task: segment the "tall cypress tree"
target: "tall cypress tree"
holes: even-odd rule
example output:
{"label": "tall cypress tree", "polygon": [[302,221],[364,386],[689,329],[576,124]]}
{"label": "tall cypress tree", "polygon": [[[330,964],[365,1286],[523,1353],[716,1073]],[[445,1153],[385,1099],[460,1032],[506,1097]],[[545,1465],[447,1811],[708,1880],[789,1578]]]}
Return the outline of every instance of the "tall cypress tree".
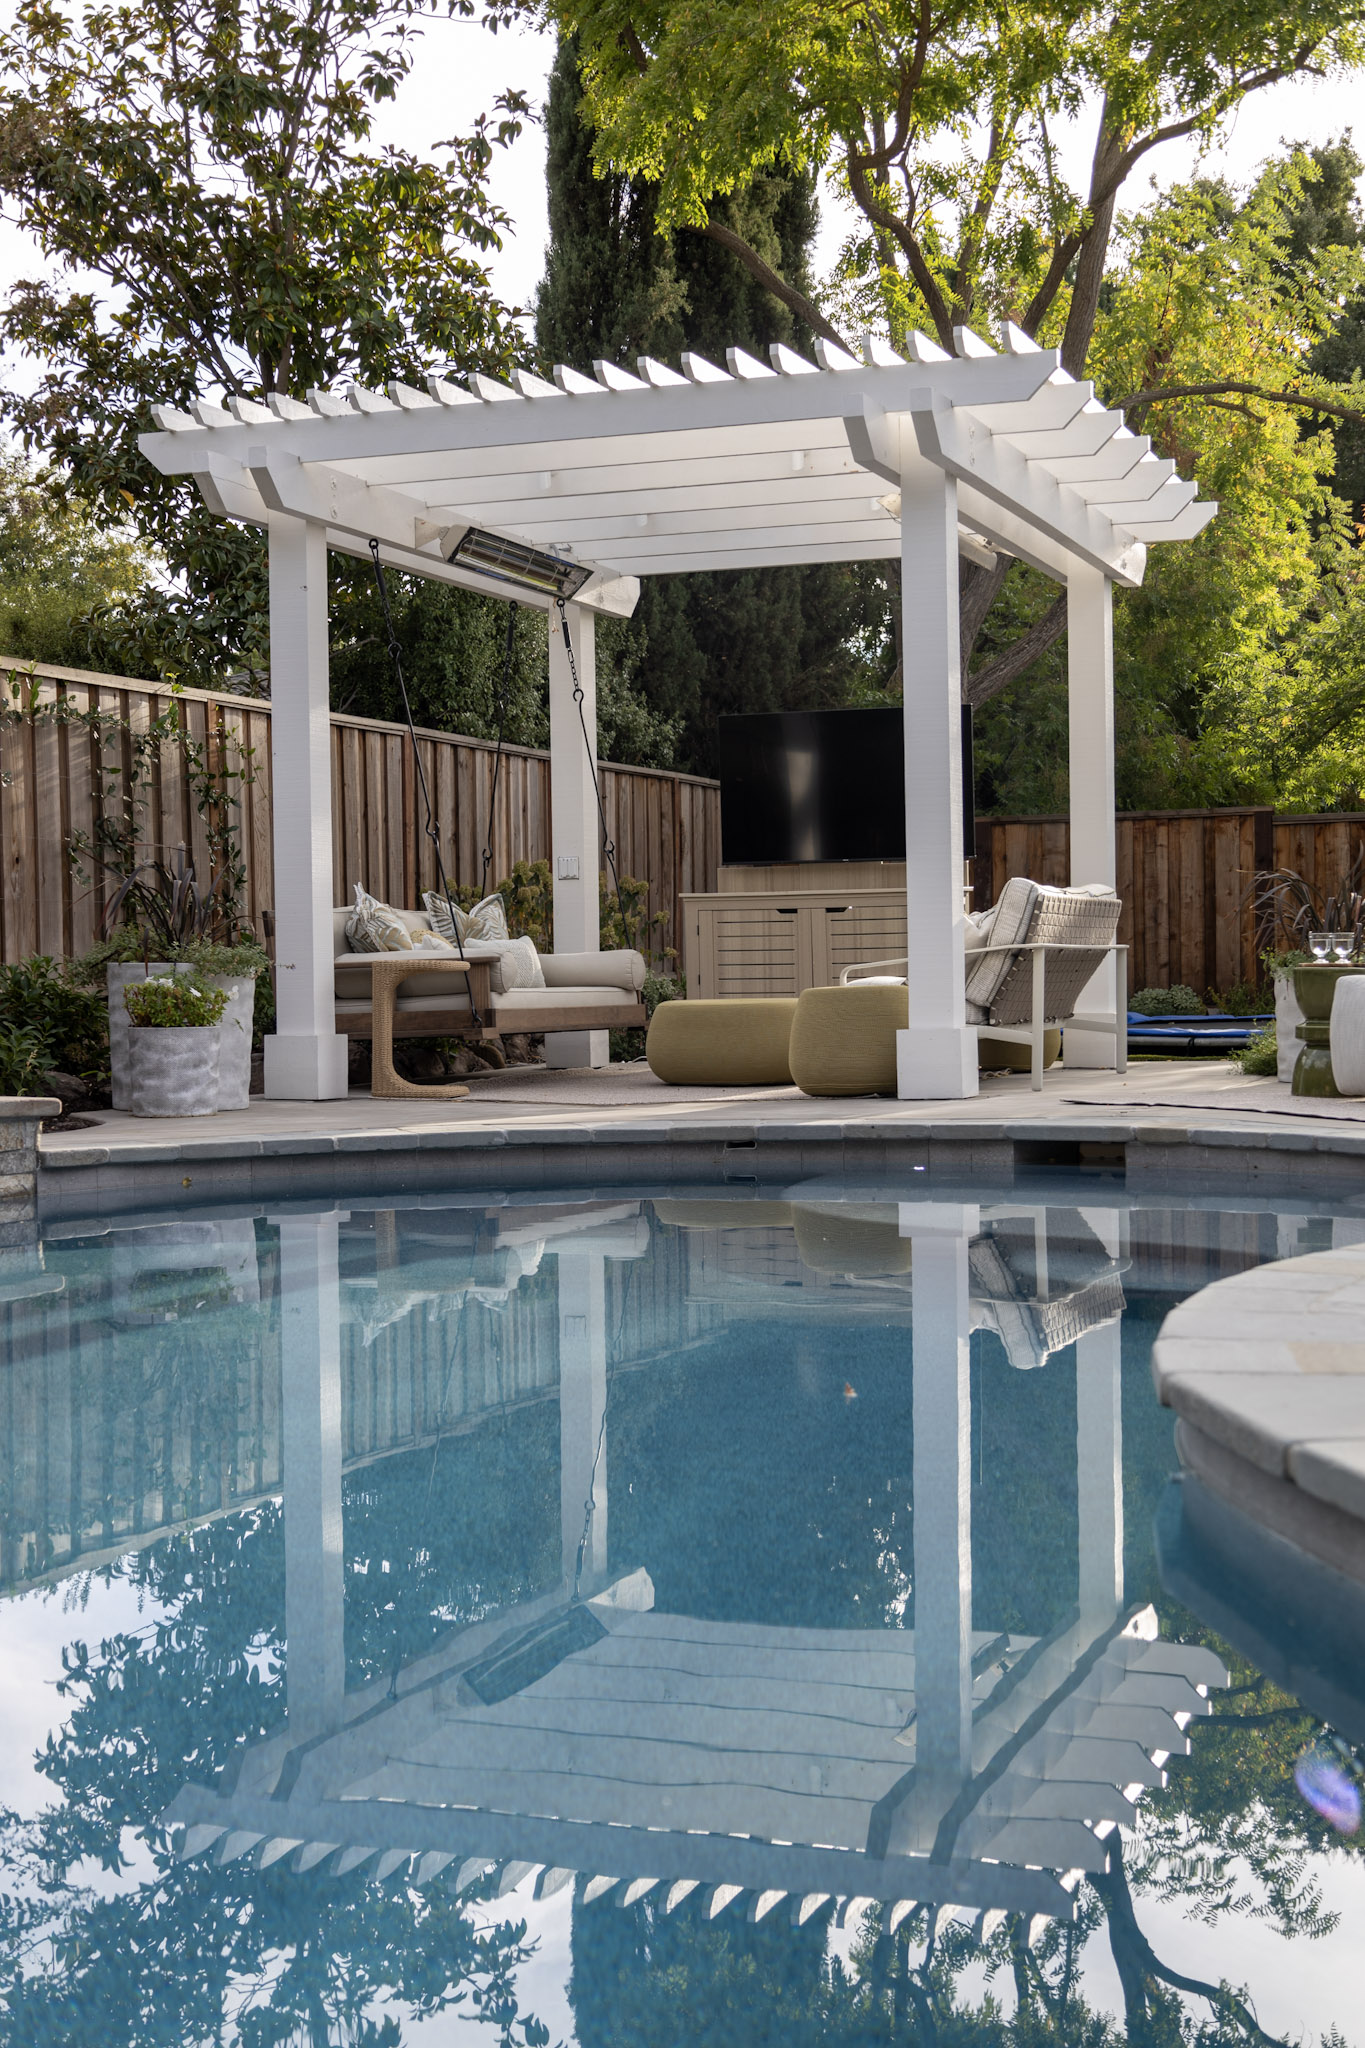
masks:
{"label": "tall cypress tree", "polygon": [[[588,372],[595,357],[630,365],[639,354],[675,361],[684,347],[721,361],[731,344],[763,357],[773,341],[808,350],[811,338],[804,326],[718,242],[692,231],[658,234],[651,187],[616,175],[595,176],[573,42],[563,41],[552,73],[547,116],[547,167],[550,241],[546,273],[537,300],[537,342],[545,357]],[[716,718],[723,711],[824,708],[873,691],[891,668],[888,573],[879,565],[856,564],[709,572],[645,578],[634,619],[605,629],[624,643],[618,652],[654,710],[681,723],[677,765],[710,774],[716,765]],[[715,218],[739,232],[787,280],[805,291],[816,216],[813,184],[805,177],[774,171],[715,208]]]}

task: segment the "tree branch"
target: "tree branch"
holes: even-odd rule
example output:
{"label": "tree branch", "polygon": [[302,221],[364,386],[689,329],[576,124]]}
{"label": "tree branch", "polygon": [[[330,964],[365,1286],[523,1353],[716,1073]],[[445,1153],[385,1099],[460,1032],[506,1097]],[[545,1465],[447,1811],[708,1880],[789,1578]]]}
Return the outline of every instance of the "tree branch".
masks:
{"label": "tree branch", "polygon": [[1121,1839],[1117,1830],[1111,1837],[1109,1870],[1094,1875],[1091,1881],[1105,1902],[1111,1940],[1121,1977],[1128,1983],[1118,1954],[1122,1948],[1131,1970],[1174,1988],[1205,1999],[1215,2010],[1234,2019],[1254,2041],[1268,2048],[1288,2048],[1286,2043],[1265,2033],[1246,2004],[1224,1985],[1217,1985],[1185,1976],[1162,1963],[1137,1922],[1122,1856]]}
{"label": "tree branch", "polygon": [[715,220],[709,220],[704,224],[685,223],[689,231],[708,237],[735,255],[756,280],[825,339],[846,350],[848,345],[811,300],[781,277],[740,235]]}
{"label": "tree branch", "polygon": [[973,707],[980,706],[997,695],[1052,646],[1067,626],[1067,598],[1064,590],[1044,614],[1026,632],[979,671],[964,677],[963,700]]}
{"label": "tree branch", "polygon": [[1234,380],[1222,380],[1203,384],[1177,385],[1155,387],[1116,401],[1119,408],[1145,409],[1159,402],[1191,397],[1212,399],[1233,393],[1263,402],[1297,406],[1355,424],[1365,425],[1365,410],[1342,405],[1309,393],[1269,389],[1253,383]]}
{"label": "tree branch", "polygon": [[850,188],[857,204],[871,223],[889,233],[901,248],[935,325],[941,345],[951,354],[954,349],[951,314],[942,292],[928,265],[917,237],[909,224],[876,199],[868,174],[860,169],[851,150],[847,162]]}

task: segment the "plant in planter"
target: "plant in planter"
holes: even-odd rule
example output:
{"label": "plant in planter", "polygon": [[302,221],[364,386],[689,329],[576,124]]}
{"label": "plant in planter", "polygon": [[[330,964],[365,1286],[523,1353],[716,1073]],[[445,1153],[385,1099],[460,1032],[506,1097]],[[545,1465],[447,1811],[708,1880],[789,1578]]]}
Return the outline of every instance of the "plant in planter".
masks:
{"label": "plant in planter", "polygon": [[113,1103],[116,1108],[131,1106],[131,1085],[124,992],[128,986],[147,977],[153,965],[192,970],[196,977],[220,989],[227,999],[219,1040],[219,1108],[244,1108],[248,1105],[256,977],[268,971],[268,957],[253,937],[243,941],[231,889],[232,871],[223,870],[207,892],[201,892],[182,845],[173,863],[145,862],[124,877],[105,910],[105,937],[88,958],[89,965],[104,962],[109,996],[109,1029]]}
{"label": "plant in planter", "polygon": [[151,1116],[212,1114],[218,1107],[219,1028],[229,1001],[224,990],[207,986],[201,988],[188,975],[152,975],[124,989],[124,1003],[129,1021],[128,1040],[133,1114]]}
{"label": "plant in planter", "polygon": [[1260,933],[1263,963],[1274,978],[1278,1080],[1290,1084],[1302,1043],[1297,1032],[1304,1019],[1294,984],[1294,968],[1309,961],[1309,933],[1325,932],[1341,938],[1347,944],[1349,959],[1360,959],[1365,938],[1365,852],[1361,852],[1341,885],[1329,891],[1289,867],[1255,873],[1245,899],[1252,902]]}

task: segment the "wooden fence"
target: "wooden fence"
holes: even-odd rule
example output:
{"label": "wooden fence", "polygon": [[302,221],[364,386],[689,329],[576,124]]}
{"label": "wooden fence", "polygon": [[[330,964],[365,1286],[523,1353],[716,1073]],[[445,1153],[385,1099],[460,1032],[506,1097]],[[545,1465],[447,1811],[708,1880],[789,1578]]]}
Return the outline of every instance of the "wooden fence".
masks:
{"label": "wooden fence", "polygon": [[[9,963],[33,952],[72,956],[87,950],[96,938],[104,891],[74,875],[65,850],[72,837],[93,830],[101,771],[120,765],[85,725],[38,719],[10,721],[0,737],[0,958]],[[438,881],[432,849],[423,837],[421,808],[406,727],[340,715],[332,717],[334,902],[349,901],[357,881],[389,902],[411,905]],[[220,760],[243,750],[250,764],[235,821],[246,869],[246,914],[261,937],[269,936],[265,915],[273,905],[269,702],[38,665],[15,673],[38,675],[45,703],[64,695],[75,710],[99,709],[143,731],[174,705],[187,732]],[[719,857],[719,785],[669,772],[605,764],[601,776],[604,806],[620,873],[649,883],[649,913],[667,916],[651,937],[651,950],[676,946],[678,894],[714,889]],[[460,885],[482,880],[495,750],[490,743],[423,730],[418,739],[452,877]],[[543,751],[505,747],[491,832],[490,887],[519,861],[551,858],[549,755]],[[144,830],[147,855],[186,846],[202,879],[209,872],[207,829],[186,779],[181,749],[167,745],[154,763]]]}
{"label": "wooden fence", "polygon": [[[1258,956],[1266,936],[1257,932],[1248,893],[1254,873],[1276,867],[1292,868],[1326,892],[1343,883],[1365,847],[1365,813],[1277,816],[1267,807],[1194,812],[1139,812],[1120,814],[1117,829],[1117,886],[1124,905],[1118,937],[1130,947],[1130,988],[1186,984],[1202,995],[1263,979]],[[1026,875],[1051,884],[1069,880],[1069,832],[1066,817],[979,817],[976,824],[975,903],[987,908],[1011,875]]]}
{"label": "wooden fence", "polygon": [[[1290,866],[1324,889],[1342,882],[1365,847],[1365,813],[1277,818],[1268,808],[1121,814],[1118,823],[1118,888],[1125,904],[1119,935],[1130,947],[1131,987],[1186,983],[1202,994],[1259,979],[1258,944],[1246,891],[1257,869]],[[104,894],[73,875],[65,850],[70,838],[93,830],[101,769],[119,765],[81,724],[24,719],[0,731],[0,959],[11,962],[33,952],[78,955],[94,942]],[[387,900],[410,905],[437,880],[431,848],[422,840],[418,791],[405,727],[340,715],[332,717],[335,902],[347,901],[357,881]],[[236,822],[247,873],[246,913],[263,938],[273,898],[269,703],[37,665],[44,699],[109,712],[144,730],[173,704],[186,730],[210,752],[241,747],[251,763]],[[649,883],[649,910],[666,916],[653,945],[676,947],[678,894],[716,889],[720,846],[719,788],[715,782],[663,771],[604,765],[603,799],[621,873]],[[490,743],[427,731],[418,739],[454,880],[479,883],[489,822],[494,750]],[[1069,878],[1069,835],[1066,817],[979,817],[976,826],[975,902],[986,908],[1012,874],[1060,884]],[[548,753],[505,748],[491,838],[490,881],[502,879],[517,860],[551,858]],[[149,785],[146,851],[187,847],[202,877],[209,869],[206,829],[186,780],[179,748],[162,749]]]}

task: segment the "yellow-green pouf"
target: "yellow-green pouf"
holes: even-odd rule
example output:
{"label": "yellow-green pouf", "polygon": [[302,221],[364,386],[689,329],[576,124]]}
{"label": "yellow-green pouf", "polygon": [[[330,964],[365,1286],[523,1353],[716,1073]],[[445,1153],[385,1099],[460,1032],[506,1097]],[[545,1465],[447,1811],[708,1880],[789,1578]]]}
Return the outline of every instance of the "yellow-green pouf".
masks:
{"label": "yellow-green pouf", "polygon": [[676,1085],[791,1085],[788,1047],[798,1003],[797,997],[715,1000],[676,1000],[660,1004],[650,1020],[646,1048],[647,1062],[658,1079]]}
{"label": "yellow-green pouf", "polygon": [[[978,1065],[981,1072],[1013,1071],[1018,1072],[1031,1072],[1032,1047],[999,1040],[983,1034],[978,1040]],[[1062,1033],[1057,1027],[1047,1027],[1044,1034],[1044,1067],[1050,1067],[1055,1063],[1061,1053]]]}
{"label": "yellow-green pouf", "polygon": [[896,1033],[908,1026],[908,992],[905,986],[866,982],[846,985],[808,988],[797,1000],[790,1045],[791,1076],[802,1091],[813,1096],[896,1095]]}
{"label": "yellow-green pouf", "polygon": [[830,1209],[808,1204],[795,1204],[794,1209],[794,1237],[803,1264],[815,1272],[846,1277],[890,1277],[911,1271],[912,1261],[911,1239],[901,1237],[896,1212],[848,1205]]}

